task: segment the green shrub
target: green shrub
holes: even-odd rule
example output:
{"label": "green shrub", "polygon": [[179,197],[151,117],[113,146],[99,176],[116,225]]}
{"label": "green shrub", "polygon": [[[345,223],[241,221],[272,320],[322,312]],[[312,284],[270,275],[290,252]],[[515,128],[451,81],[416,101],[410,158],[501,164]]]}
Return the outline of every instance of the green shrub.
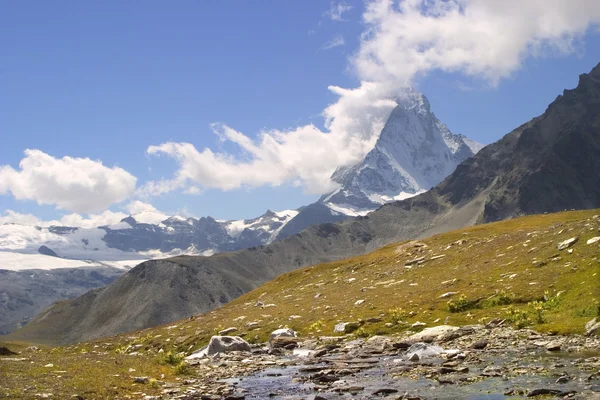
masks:
{"label": "green shrub", "polygon": [[403,308],[399,307],[389,308],[388,313],[389,315],[392,323],[396,325],[400,323],[405,318],[409,315],[408,314]]}
{"label": "green shrub", "polygon": [[545,322],[544,317],[544,313],[546,309],[545,304],[545,303],[538,301],[535,301],[528,303],[528,306],[531,310],[535,319],[536,323],[540,324]]}
{"label": "green shrub", "polygon": [[491,306],[496,306],[507,305],[511,304],[515,302],[515,297],[514,293],[508,292],[504,290],[502,290],[493,297],[490,301]]}
{"label": "green shrub", "polygon": [[182,353],[177,353],[170,351],[168,351],[162,355],[159,361],[160,364],[167,365],[177,366],[179,364],[184,360],[184,354]]}
{"label": "green shrub", "polygon": [[506,320],[513,325],[516,329],[521,329],[531,324],[528,313],[526,311],[514,308],[513,306],[508,306],[506,313]]}
{"label": "green shrub", "polygon": [[447,303],[448,308],[451,313],[456,313],[466,311],[475,308],[477,304],[477,301],[470,300],[463,294],[457,299],[449,300]]}

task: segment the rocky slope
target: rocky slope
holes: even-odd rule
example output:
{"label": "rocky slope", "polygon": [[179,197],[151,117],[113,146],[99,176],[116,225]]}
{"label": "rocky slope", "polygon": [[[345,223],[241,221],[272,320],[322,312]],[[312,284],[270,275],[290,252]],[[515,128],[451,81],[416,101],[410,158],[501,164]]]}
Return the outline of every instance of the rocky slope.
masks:
{"label": "rocky slope", "polygon": [[336,224],[317,225],[289,238],[265,246],[207,257],[178,257],[167,260],[146,262],[133,269],[109,286],[89,293],[75,300],[59,303],[41,314],[21,332],[16,332],[15,337],[42,338],[64,342],[72,342],[160,324],[210,310],[280,274],[304,266],[363,253],[395,241],[426,236],[479,223],[511,218],[519,215],[559,211],[566,209],[600,207],[600,175],[593,172],[600,169],[600,65],[590,73],[582,75],[576,89],[566,91],[553,102],[542,115],[523,125],[459,165],[451,175],[432,190],[409,199],[385,205],[366,216]]}
{"label": "rocky slope", "polygon": [[0,335],[8,334],[12,331],[21,327],[42,310],[59,300],[77,297],[92,289],[104,286],[112,282],[123,273],[124,269],[98,266],[94,267],[84,266],[76,268],[60,268],[49,270],[29,269],[25,271],[10,271],[0,269]]}

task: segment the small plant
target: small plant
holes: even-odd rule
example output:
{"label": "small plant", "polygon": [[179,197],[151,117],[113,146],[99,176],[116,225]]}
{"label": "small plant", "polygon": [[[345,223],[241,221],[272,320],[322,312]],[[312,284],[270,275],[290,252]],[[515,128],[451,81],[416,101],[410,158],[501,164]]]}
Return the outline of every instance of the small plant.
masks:
{"label": "small plant", "polygon": [[528,307],[532,310],[535,320],[536,323],[540,324],[545,322],[544,317],[544,313],[546,309],[545,304],[542,302],[538,301],[535,301],[528,303]]}
{"label": "small plant", "polygon": [[176,365],[175,366],[175,374],[178,375],[182,375],[187,374],[189,370],[188,365],[184,360],[182,360]]}
{"label": "small plant", "polygon": [[506,313],[506,320],[513,325],[516,329],[521,329],[531,324],[531,321],[529,320],[529,316],[527,312],[519,309],[514,308],[513,306],[508,306]]}
{"label": "small plant", "polygon": [[560,298],[559,294],[552,295],[548,292],[550,291],[545,291],[544,294],[543,298],[544,302],[544,308],[547,309],[553,309],[557,308],[560,304],[561,299]]}
{"label": "small plant", "polygon": [[165,364],[169,365],[176,366],[181,363],[184,359],[184,354],[182,353],[176,353],[171,351],[167,351],[169,352],[164,353],[160,360],[159,359],[159,363],[164,365]]}
{"label": "small plant", "polygon": [[472,301],[467,299],[467,297],[463,294],[457,299],[453,300],[449,300],[447,303],[448,308],[451,313],[456,313],[466,311],[475,307],[477,301]]}
{"label": "small plant", "polygon": [[371,334],[361,327],[362,328],[358,328],[354,333],[357,337],[363,338],[367,338],[367,337],[371,336]]}
{"label": "small plant", "polygon": [[598,299],[593,299],[592,302],[592,307],[595,311],[595,315],[598,317],[600,317],[600,301],[596,300]]}
{"label": "small plant", "polygon": [[308,326],[308,331],[312,332],[320,330],[324,325],[325,324],[323,320],[321,319],[318,320]]}
{"label": "small plant", "polygon": [[515,297],[514,293],[508,292],[507,293],[504,289],[494,296],[491,300],[491,304],[492,306],[501,305],[507,305],[511,304],[515,302]]}
{"label": "small plant", "polygon": [[399,307],[389,308],[388,313],[389,315],[392,323],[396,325],[400,323],[403,319],[407,317],[408,314],[403,308]]}

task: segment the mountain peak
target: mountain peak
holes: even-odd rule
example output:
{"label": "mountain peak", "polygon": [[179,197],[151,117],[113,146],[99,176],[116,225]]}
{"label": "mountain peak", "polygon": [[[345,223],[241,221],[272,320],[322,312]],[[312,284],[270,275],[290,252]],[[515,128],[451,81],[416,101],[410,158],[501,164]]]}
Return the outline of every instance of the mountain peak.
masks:
{"label": "mountain peak", "polygon": [[320,201],[336,212],[348,215],[362,215],[387,202],[408,198],[427,190],[436,185],[453,172],[457,165],[477,152],[482,146],[461,135],[454,135],[432,112],[427,97],[410,86],[396,99],[398,106],[393,109],[374,147],[360,164],[338,168],[330,178],[341,185],[341,189],[322,197]]}
{"label": "mountain peak", "polygon": [[422,93],[417,90],[413,87],[406,87],[403,91],[395,100],[399,107],[405,110],[414,110],[420,114],[426,114],[430,112],[430,104],[426,96]]}

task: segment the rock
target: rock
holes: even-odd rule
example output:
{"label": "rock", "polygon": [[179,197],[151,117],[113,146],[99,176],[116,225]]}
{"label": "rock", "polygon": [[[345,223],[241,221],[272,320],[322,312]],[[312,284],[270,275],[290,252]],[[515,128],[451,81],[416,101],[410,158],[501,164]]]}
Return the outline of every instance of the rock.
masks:
{"label": "rock", "polygon": [[459,293],[457,292],[447,292],[439,296],[440,299],[447,298],[455,295]]}
{"label": "rock", "polygon": [[415,264],[419,263],[425,260],[425,259],[424,255],[423,257],[419,257],[412,260],[407,261],[405,264],[407,266],[411,266]]}
{"label": "rock", "polygon": [[407,350],[405,354],[409,360],[413,361],[412,358],[415,354],[420,359],[428,357],[438,356],[445,351],[441,347],[421,342],[414,344]]}
{"label": "rock", "polygon": [[229,327],[231,328],[227,328],[218,332],[220,336],[226,335],[233,332],[237,331],[237,328],[233,327]]}
{"label": "rock", "polygon": [[547,344],[545,346],[548,351],[559,351],[561,348],[561,346],[559,342],[551,342]]}
{"label": "rock", "polygon": [[457,331],[459,328],[454,326],[446,325],[441,325],[435,327],[425,328],[424,330],[409,337],[410,340],[416,342],[432,342],[437,340],[441,340],[441,338],[449,333]]}
{"label": "rock", "polygon": [[592,336],[598,334],[599,331],[600,333],[600,322],[597,317],[585,324],[586,332],[586,336]]}
{"label": "rock", "polygon": [[589,245],[599,242],[600,242],[600,236],[597,236],[592,238],[588,240],[587,240],[586,244]]}
{"label": "rock", "polygon": [[488,366],[482,371],[481,375],[489,377],[497,377],[502,375],[502,370],[498,367],[492,366]]}
{"label": "rock", "polygon": [[290,337],[295,338],[297,337],[297,333],[293,330],[289,328],[282,328],[276,330],[272,332],[270,336],[269,343],[274,339],[276,338],[283,337]]}
{"label": "rock", "polygon": [[357,306],[363,304],[365,300],[363,299],[359,299],[361,300],[357,300],[354,304],[354,306]]}
{"label": "rock", "polygon": [[562,392],[560,390],[543,388],[541,389],[535,389],[531,391],[527,394],[527,397],[533,397],[543,395],[556,395]]}
{"label": "rock", "polygon": [[206,346],[195,352],[185,358],[188,360],[210,356],[220,353],[226,353],[236,351],[242,351],[251,352],[251,348],[250,344],[240,337],[236,336],[212,336],[208,346]]}
{"label": "rock", "polygon": [[40,254],[54,257],[58,257],[57,253],[48,247],[44,245],[43,245],[38,248],[38,253],[40,253]]}
{"label": "rock", "polygon": [[334,329],[334,333],[350,333],[354,331],[360,327],[360,323],[358,322],[346,322],[342,323],[339,323],[335,325]]}
{"label": "rock", "polygon": [[414,328],[426,326],[426,323],[418,321],[414,323],[410,326]]}
{"label": "rock", "polygon": [[420,360],[420,358],[418,354],[416,353],[412,354],[408,359],[410,361],[411,361],[415,362]]}
{"label": "rock", "polygon": [[578,237],[574,237],[569,239],[568,239],[559,243],[557,247],[559,251],[560,250],[563,250],[568,248],[574,245],[579,239]]}
{"label": "rock", "polygon": [[134,377],[133,379],[133,383],[145,384],[149,382],[149,378],[147,377]]}
{"label": "rock", "polygon": [[399,392],[399,390],[391,388],[381,388],[376,390],[371,394],[374,396],[386,395],[393,394]]}
{"label": "rock", "polygon": [[46,368],[50,368],[54,367],[54,364],[50,363],[43,366]]}
{"label": "rock", "polygon": [[11,350],[4,346],[0,346],[0,356],[7,356],[16,355],[17,353],[11,351]]}
{"label": "rock", "polygon": [[366,319],[366,322],[369,323],[378,323],[382,321],[382,319],[381,318],[374,317]]}
{"label": "rock", "polygon": [[569,377],[565,376],[560,376],[556,381],[557,384],[563,384],[569,382]]}
{"label": "rock", "polygon": [[472,349],[481,350],[486,348],[489,343],[487,340],[479,340],[471,344],[470,348]]}

